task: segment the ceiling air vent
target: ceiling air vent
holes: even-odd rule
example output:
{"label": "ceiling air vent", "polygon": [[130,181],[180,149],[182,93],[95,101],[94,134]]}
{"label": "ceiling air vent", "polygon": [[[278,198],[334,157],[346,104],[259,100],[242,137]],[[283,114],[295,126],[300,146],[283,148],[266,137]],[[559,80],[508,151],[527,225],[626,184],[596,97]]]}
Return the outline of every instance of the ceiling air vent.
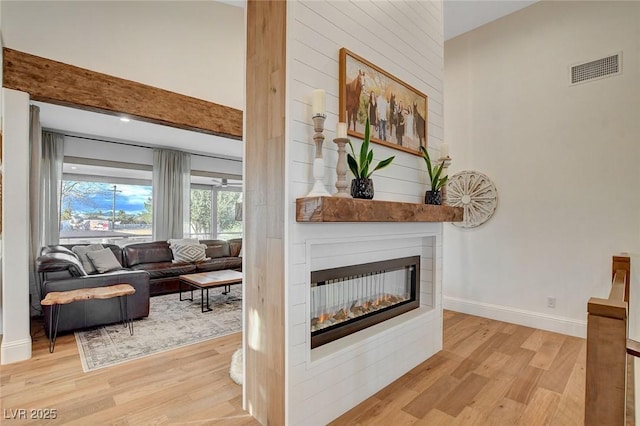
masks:
{"label": "ceiling air vent", "polygon": [[570,71],[571,85],[582,83],[615,75],[620,74],[622,70],[621,52],[603,58],[571,66]]}

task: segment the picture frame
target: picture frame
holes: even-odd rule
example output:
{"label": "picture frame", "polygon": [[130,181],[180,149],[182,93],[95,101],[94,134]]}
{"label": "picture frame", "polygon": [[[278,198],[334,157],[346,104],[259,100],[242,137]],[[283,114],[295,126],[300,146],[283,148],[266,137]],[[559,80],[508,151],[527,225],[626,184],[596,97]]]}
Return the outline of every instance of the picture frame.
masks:
{"label": "picture frame", "polygon": [[347,134],[359,138],[364,138],[364,128],[367,116],[370,116],[371,134],[371,141],[415,155],[421,155],[420,146],[427,148],[428,96],[345,48],[341,48],[339,54],[339,121],[347,123]]}

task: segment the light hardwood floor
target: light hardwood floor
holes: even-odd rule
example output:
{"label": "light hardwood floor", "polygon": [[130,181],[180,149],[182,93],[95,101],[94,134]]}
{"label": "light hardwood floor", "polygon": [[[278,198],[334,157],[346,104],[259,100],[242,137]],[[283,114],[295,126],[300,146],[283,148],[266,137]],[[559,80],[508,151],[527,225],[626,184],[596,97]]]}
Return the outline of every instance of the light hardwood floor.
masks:
{"label": "light hardwood floor", "polygon": [[[444,350],[333,422],[334,425],[582,425],[584,412],[585,340],[454,312],[444,311]],[[241,409],[241,388],[228,378],[228,369],[232,353],[241,343],[240,333],[90,373],[83,373],[73,334],[59,337],[54,354],[49,354],[47,340],[40,325],[34,324],[34,359],[2,367],[0,377],[3,414],[19,408],[56,408],[59,418],[51,424],[188,424],[254,425],[259,424]],[[30,424],[24,420],[13,422],[3,418],[2,424]]]}
{"label": "light hardwood floor", "polygon": [[232,354],[241,344],[241,334],[239,333],[88,373],[83,373],[74,336],[69,334],[58,337],[54,354],[48,353],[48,342],[40,323],[33,323],[33,358],[28,361],[1,366],[0,389],[2,414],[1,425],[36,423],[31,420],[8,420],[12,413],[8,410],[27,409],[57,409],[57,419],[46,424],[92,425],[113,424],[122,425],[185,424],[258,425],[257,421],[242,410],[242,388],[230,380],[228,373]]}
{"label": "light hardwood floor", "polygon": [[401,378],[334,421],[332,425],[564,425],[583,425],[586,340],[454,312],[444,311],[444,337],[443,350]]}

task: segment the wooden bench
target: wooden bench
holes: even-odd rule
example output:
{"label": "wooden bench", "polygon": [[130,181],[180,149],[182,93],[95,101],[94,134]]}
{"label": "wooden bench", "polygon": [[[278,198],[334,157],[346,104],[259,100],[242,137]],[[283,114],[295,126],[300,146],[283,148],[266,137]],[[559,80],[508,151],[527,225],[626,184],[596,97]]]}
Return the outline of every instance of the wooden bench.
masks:
{"label": "wooden bench", "polygon": [[81,301],[93,299],[110,299],[115,297],[119,297],[121,320],[126,327],[129,327],[130,334],[133,335],[133,322],[129,315],[127,303],[127,297],[135,292],[134,287],[129,284],[119,284],[117,285],[80,289],[58,292],[52,292],[47,294],[45,298],[41,301],[41,305],[46,306],[51,306],[50,317],[49,338],[50,342],[49,346],[50,354],[54,351],[58,325],[60,309],[62,305],[69,304],[77,301]]}

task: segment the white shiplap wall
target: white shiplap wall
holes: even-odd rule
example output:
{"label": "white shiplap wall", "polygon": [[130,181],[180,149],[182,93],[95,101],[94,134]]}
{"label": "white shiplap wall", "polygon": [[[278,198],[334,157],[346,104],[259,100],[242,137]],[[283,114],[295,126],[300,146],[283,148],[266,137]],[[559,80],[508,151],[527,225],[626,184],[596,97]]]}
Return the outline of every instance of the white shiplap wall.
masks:
{"label": "white shiplap wall", "polygon": [[[295,222],[295,199],[308,193],[312,187],[313,133],[311,117],[311,97],[313,89],[322,88],[327,91],[324,153],[325,165],[325,185],[331,193],[335,192],[335,168],[337,153],[332,141],[338,119],[338,51],[344,46],[429,96],[428,113],[428,142],[431,155],[437,158],[443,134],[442,103],[443,67],[442,2],[392,1],[317,1],[288,3],[287,41],[287,183],[287,266],[286,320],[287,334],[286,362],[287,370],[287,424],[325,424],[365,399],[438,351],[442,344],[441,285],[441,247],[442,225],[427,223],[371,223],[299,224]],[[309,275],[312,270],[407,256],[413,254],[421,254],[421,308],[369,329],[311,351],[309,347]],[[374,174],[375,199],[422,203],[427,184],[423,159],[419,157],[374,144],[375,161],[396,155],[393,165]]]}

